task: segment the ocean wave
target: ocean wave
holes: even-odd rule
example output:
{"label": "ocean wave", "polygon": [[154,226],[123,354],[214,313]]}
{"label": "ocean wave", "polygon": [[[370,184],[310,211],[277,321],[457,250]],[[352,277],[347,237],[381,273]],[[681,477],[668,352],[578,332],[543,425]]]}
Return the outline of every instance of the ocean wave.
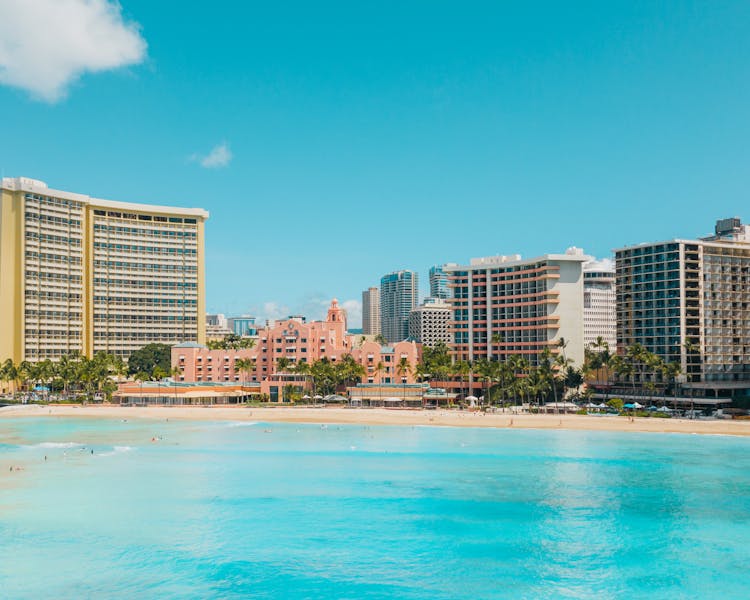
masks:
{"label": "ocean wave", "polygon": [[236,427],[243,427],[254,426],[258,424],[257,422],[246,421],[242,421],[240,422],[230,422],[225,424],[225,427],[233,428]]}
{"label": "ocean wave", "polygon": [[103,457],[116,455],[133,451],[135,448],[131,446],[114,446],[112,451],[99,453],[98,456]]}
{"label": "ocean wave", "polygon": [[60,449],[68,449],[80,447],[86,445],[78,442],[43,442],[41,443],[25,446],[23,447],[30,448]]}

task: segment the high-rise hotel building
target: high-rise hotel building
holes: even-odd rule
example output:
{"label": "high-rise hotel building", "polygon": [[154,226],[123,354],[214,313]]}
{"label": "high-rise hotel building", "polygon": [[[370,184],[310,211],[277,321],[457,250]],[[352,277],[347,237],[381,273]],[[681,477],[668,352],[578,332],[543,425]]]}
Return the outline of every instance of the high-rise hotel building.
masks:
{"label": "high-rise hotel building", "polygon": [[381,332],[380,317],[380,302],[379,289],[376,287],[371,287],[362,292],[362,333],[365,335],[379,335]]}
{"label": "high-rise hotel building", "polygon": [[695,240],[677,239],[616,249],[617,322],[617,345],[620,352],[637,343],[669,362],[680,362],[685,379],[684,387],[710,394],[731,394],[735,396],[750,393],[750,228],[735,218],[718,221],[713,236]]}
{"label": "high-rise hotel building", "polygon": [[408,270],[402,270],[385,275],[381,278],[380,293],[380,321],[381,333],[389,343],[399,342],[409,338],[409,313],[418,305],[418,273]]}
{"label": "high-rise hotel building", "polygon": [[583,264],[584,290],[584,343],[587,347],[596,343],[601,338],[608,346],[611,352],[615,353],[616,345],[616,308],[615,275],[614,263],[610,260],[603,261],[591,260]]}
{"label": "high-rise hotel building", "polygon": [[205,340],[204,225],[209,213],[201,209],[190,209],[101,200],[80,194],[49,189],[44,182],[26,178],[3,178],[0,192],[0,360],[11,358],[16,361],[54,359],[75,352],[90,356],[100,351],[110,352],[125,358],[133,351],[151,342],[174,343]]}
{"label": "high-rise hotel building", "polygon": [[[448,301],[452,306],[453,315],[450,324],[452,336],[451,348],[456,360],[505,359],[513,355],[522,355],[533,365],[538,364],[541,353],[548,347],[555,354],[564,351],[566,357],[581,365],[584,357],[583,327],[583,281],[582,264],[587,259],[579,249],[572,248],[564,254],[551,254],[524,260],[518,255],[472,259],[469,265],[451,265],[446,267],[453,296]],[[558,345],[562,338],[567,343],[564,349]]]}

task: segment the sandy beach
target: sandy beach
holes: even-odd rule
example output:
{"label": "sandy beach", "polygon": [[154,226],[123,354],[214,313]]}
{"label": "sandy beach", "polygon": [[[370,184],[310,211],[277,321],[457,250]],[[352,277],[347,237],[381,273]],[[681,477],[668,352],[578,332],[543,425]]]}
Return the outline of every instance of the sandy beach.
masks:
{"label": "sandy beach", "polygon": [[0,408],[0,419],[12,417],[61,417],[150,419],[217,420],[276,422],[354,424],[373,425],[417,425],[432,426],[555,429],[605,431],[707,434],[750,436],[750,421],[726,420],[714,420],[708,421],[681,419],[635,418],[615,416],[551,415],[513,415],[506,413],[485,414],[480,412],[371,409],[354,409],[335,407],[266,408],[230,407],[124,407],[113,405],[27,405]]}

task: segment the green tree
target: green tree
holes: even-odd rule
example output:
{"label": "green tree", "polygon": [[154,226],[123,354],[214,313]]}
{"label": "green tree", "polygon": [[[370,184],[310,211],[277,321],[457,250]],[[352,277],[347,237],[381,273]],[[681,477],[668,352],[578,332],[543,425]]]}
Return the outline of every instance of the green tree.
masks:
{"label": "green tree", "polygon": [[406,396],[406,385],[407,379],[411,371],[411,365],[406,357],[402,357],[396,365],[396,371],[402,379],[404,400]]}
{"label": "green tree", "polygon": [[293,365],[291,359],[285,356],[280,356],[276,361],[276,367],[277,373],[286,373],[290,371],[290,369]]}
{"label": "green tree", "polygon": [[8,383],[15,383],[18,378],[18,369],[16,365],[12,359],[9,358],[4,361],[0,367],[0,381],[4,381]]}
{"label": "green tree", "polygon": [[159,366],[163,372],[168,373],[171,368],[171,348],[168,344],[155,343],[151,343],[133,352],[130,356],[128,362],[128,370],[131,375],[143,372],[148,373],[153,373],[155,367]]}
{"label": "green tree", "polygon": [[243,381],[247,384],[247,375],[255,370],[256,362],[253,358],[240,358],[235,360],[234,364],[234,368],[236,372],[243,374]]}

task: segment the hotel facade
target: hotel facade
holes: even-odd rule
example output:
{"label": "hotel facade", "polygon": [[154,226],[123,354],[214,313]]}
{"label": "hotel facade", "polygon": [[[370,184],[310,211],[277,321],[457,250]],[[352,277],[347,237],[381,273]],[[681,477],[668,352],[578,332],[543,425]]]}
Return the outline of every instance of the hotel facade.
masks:
{"label": "hotel facade", "polygon": [[427,298],[424,303],[411,311],[409,318],[409,338],[428,347],[434,347],[441,343],[447,346],[451,343],[451,335],[449,328],[452,314],[451,305],[447,302],[438,298]]}
{"label": "hotel facade", "polygon": [[620,353],[636,342],[668,362],[680,362],[684,388],[709,395],[727,394],[735,397],[750,395],[750,226],[742,225],[737,218],[718,221],[713,236],[695,240],[675,240],[625,247],[615,251],[617,298],[617,345]]}
{"label": "hotel facade", "polygon": [[616,306],[615,273],[614,264],[610,261],[599,261],[593,260],[583,264],[584,290],[584,343],[586,347],[596,344],[599,338],[606,342],[611,352],[615,352],[617,343],[616,330]]}
{"label": "hotel facade", "polygon": [[418,304],[418,273],[408,270],[402,270],[385,275],[381,278],[380,293],[380,326],[383,337],[390,343],[402,341],[409,337],[409,314]]}
{"label": "hotel facade", "polygon": [[[274,397],[274,388],[293,374],[296,366],[302,363],[311,363],[325,358],[334,363],[349,354],[366,369],[361,383],[383,383],[390,384],[415,383],[415,368],[421,358],[421,346],[413,342],[402,342],[385,346],[373,341],[359,342],[361,336],[348,334],[346,313],[334,298],[330,306],[325,320],[308,322],[303,317],[291,317],[274,322],[258,329],[255,347],[235,350],[212,350],[201,344],[190,342],[172,346],[172,366],[179,370],[177,381],[191,383],[211,383],[261,385],[261,392]],[[251,369],[241,370],[239,360],[250,360],[252,365]],[[403,358],[408,364],[408,370],[398,369]],[[282,369],[279,362],[282,357],[289,366]]]}
{"label": "hotel facade", "polygon": [[371,287],[362,292],[362,333],[365,335],[378,335],[381,333],[380,314],[380,293],[378,287]]}
{"label": "hotel facade", "polygon": [[0,194],[0,359],[38,361],[75,353],[91,356],[100,351],[112,353],[126,359],[134,351],[151,342],[172,344],[192,340],[205,341],[204,226],[209,214],[201,209],[179,208],[102,200],[81,194],[49,189],[44,182],[22,178],[3,178]]}
{"label": "hotel facade", "polygon": [[540,355],[547,347],[555,354],[563,351],[558,344],[562,338],[566,341],[565,355],[580,367],[584,360],[583,325],[583,280],[582,265],[587,259],[579,249],[572,248],[564,254],[551,254],[524,260],[518,255],[500,256],[472,259],[469,265],[451,265],[446,268],[452,290],[451,349],[456,360],[498,359],[503,360],[513,355],[522,355],[533,365],[538,365]]}

